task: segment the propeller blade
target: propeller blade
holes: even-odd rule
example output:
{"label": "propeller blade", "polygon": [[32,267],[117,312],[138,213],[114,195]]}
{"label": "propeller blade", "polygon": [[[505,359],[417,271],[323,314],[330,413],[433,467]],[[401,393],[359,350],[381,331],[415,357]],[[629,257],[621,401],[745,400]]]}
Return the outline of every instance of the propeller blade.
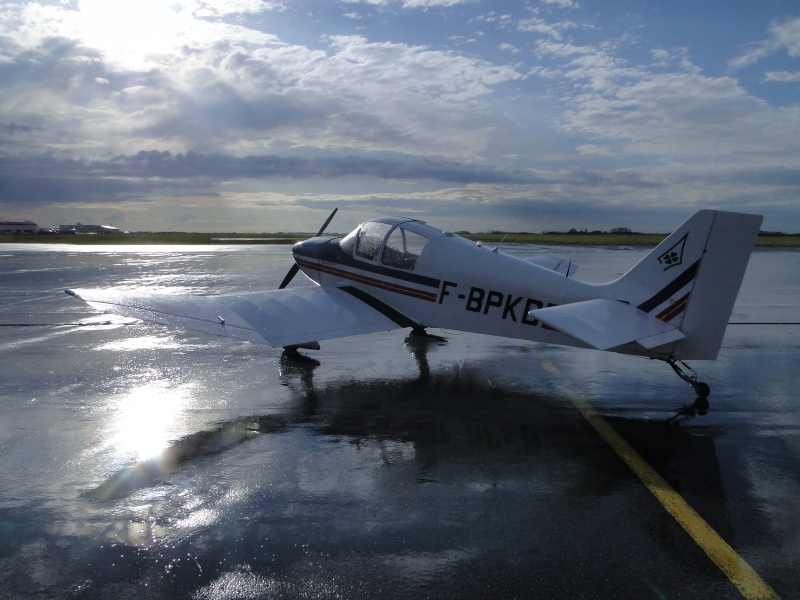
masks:
{"label": "propeller blade", "polygon": [[284,289],[292,280],[299,270],[299,267],[296,263],[292,265],[287,274],[277,289]]}
{"label": "propeller blade", "polygon": [[334,217],[338,210],[338,208],[339,207],[335,208],[334,209],[330,215],[324,223],[317,234],[317,236],[321,236]]}
{"label": "propeller blade", "polygon": [[[277,289],[283,289],[289,284],[299,271],[299,267],[296,263],[292,265],[287,274]],[[337,206],[329,216],[320,229],[317,234],[317,236],[321,236],[330,223],[334,217],[338,210]]]}

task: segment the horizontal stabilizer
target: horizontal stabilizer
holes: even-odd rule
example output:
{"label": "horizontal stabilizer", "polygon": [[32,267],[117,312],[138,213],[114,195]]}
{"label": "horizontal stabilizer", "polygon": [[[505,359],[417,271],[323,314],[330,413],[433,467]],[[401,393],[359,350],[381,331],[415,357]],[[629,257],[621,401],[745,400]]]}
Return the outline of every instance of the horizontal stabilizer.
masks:
{"label": "horizontal stabilizer", "polygon": [[403,326],[344,290],[316,287],[303,287],[249,294],[210,296],[204,297],[148,294],[108,289],[91,289],[67,290],[67,293],[82,300],[95,309],[105,312],[155,322],[277,347],[305,344],[310,342],[396,329]]}
{"label": "horizontal stabilizer", "polygon": [[530,311],[529,316],[596,349],[607,350],[634,342],[649,350],[661,345],[679,340],[685,337],[677,328],[643,311],[619,301],[603,299],[594,299],[560,306],[556,306]]}

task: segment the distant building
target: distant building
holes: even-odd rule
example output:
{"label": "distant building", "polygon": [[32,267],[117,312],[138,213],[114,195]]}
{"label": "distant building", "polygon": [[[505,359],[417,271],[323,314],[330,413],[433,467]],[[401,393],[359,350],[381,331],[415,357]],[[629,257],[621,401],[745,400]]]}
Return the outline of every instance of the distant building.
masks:
{"label": "distant building", "polygon": [[59,233],[68,233],[91,234],[114,233],[121,233],[120,229],[112,226],[102,225],[86,225],[79,223],[72,225],[59,225]]}
{"label": "distant building", "polygon": [[38,232],[38,228],[37,224],[31,221],[2,221],[0,224],[0,234],[34,234]]}

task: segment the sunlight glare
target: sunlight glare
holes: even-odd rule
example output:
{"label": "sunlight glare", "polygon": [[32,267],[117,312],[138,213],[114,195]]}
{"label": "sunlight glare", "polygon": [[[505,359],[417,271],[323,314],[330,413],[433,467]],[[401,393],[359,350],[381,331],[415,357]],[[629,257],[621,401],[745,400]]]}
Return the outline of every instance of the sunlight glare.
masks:
{"label": "sunlight glare", "polygon": [[159,0],[116,0],[112,2],[105,0],[79,0],[75,24],[85,42],[90,46],[98,48],[109,58],[133,67],[145,64],[152,55],[167,52],[182,44],[182,35],[195,21],[191,13],[182,8],[180,3],[170,3]]}
{"label": "sunlight glare", "polygon": [[169,388],[165,382],[158,382],[145,385],[132,391],[119,401],[113,427],[114,431],[112,438],[109,442],[119,453],[134,456],[136,460],[145,460],[156,456],[168,447],[169,441],[174,435],[174,426],[177,418],[186,407],[187,399],[183,393]]}

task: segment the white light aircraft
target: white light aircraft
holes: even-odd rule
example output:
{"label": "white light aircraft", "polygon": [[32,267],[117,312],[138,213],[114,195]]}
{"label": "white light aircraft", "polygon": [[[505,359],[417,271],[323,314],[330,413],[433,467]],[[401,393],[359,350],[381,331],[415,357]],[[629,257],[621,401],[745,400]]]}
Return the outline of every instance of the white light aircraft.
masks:
{"label": "white light aircraft", "polygon": [[[600,285],[574,279],[575,265],[547,255],[521,260],[417,220],[395,217],[367,221],[343,238],[321,235],[335,214],[335,209],[316,237],[295,244],[292,250],[295,262],[277,291],[206,297],[169,296],[105,289],[66,290],[70,294],[101,311],[284,348],[319,348],[318,341],[409,327],[421,332],[430,327],[471,332],[636,355],[666,361],[707,406],[708,388],[683,361],[691,359],[715,360],[763,217],[756,215],[708,210],[699,211],[620,278]],[[318,285],[310,287],[285,288],[299,269]]]}

